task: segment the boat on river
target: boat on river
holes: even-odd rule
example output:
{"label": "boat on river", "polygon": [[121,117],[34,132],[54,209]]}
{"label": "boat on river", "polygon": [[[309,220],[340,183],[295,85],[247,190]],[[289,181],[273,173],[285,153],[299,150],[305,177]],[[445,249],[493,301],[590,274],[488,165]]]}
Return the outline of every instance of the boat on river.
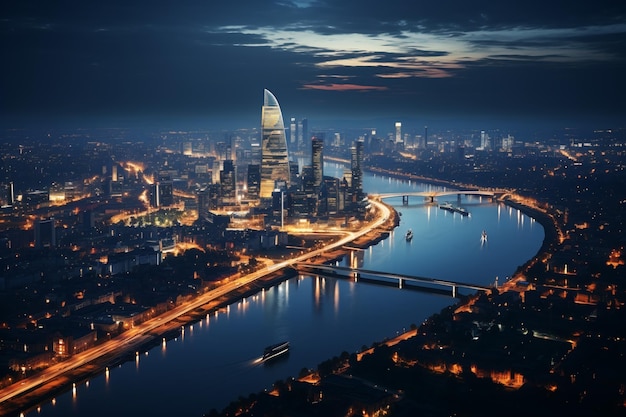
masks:
{"label": "boat on river", "polygon": [[408,230],[405,235],[405,238],[407,242],[411,241],[413,237],[413,233],[411,229],[408,229]]}
{"label": "boat on river", "polygon": [[285,341],[278,343],[265,347],[262,359],[264,361],[269,360],[276,357],[286,353],[289,351],[289,341]]}
{"label": "boat on river", "polygon": [[452,205],[451,203],[445,202],[446,203],[439,204],[439,208],[453,213],[458,213],[463,216],[468,216],[469,212],[465,209],[461,207],[457,207]]}

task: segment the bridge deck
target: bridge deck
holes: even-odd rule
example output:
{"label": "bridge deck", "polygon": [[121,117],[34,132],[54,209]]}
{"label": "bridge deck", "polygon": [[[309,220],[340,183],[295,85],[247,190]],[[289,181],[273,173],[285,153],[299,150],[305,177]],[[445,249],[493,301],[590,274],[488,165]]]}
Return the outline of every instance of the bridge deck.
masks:
{"label": "bridge deck", "polygon": [[355,273],[361,275],[367,275],[377,277],[432,284],[444,286],[470,289],[480,291],[491,291],[491,287],[486,286],[455,281],[408,275],[391,273],[355,268],[337,266],[303,263],[298,263],[294,265],[296,269],[305,269],[332,272],[340,272]]}
{"label": "bridge deck", "polygon": [[502,194],[503,192],[494,191],[488,190],[442,190],[440,191],[424,191],[404,192],[388,193],[372,194],[373,197],[377,197],[382,199],[389,198],[401,197],[406,196],[437,197],[451,195],[473,195],[489,197],[494,197],[498,194]]}

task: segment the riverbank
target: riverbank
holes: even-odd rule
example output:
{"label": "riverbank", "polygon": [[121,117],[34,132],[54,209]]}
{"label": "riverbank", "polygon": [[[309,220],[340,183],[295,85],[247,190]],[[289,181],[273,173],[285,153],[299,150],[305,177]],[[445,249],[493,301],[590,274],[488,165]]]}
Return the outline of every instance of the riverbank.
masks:
{"label": "riverbank", "polygon": [[86,365],[69,371],[49,382],[43,384],[23,395],[2,404],[0,415],[5,416],[20,415],[17,413],[35,410],[37,406],[32,405],[55,399],[54,397],[70,390],[74,384],[78,385],[98,375],[108,372],[108,369],[121,365],[126,362],[135,360],[137,354],[144,352],[162,343],[179,337],[183,326],[202,320],[206,315],[219,311],[238,299],[244,298],[270,288],[298,274],[294,269],[285,269],[263,277],[256,281],[253,288],[243,287],[205,305],[201,308],[162,325],[153,331],[145,335],[142,343],[134,349],[121,351],[108,355],[104,355]]}
{"label": "riverbank", "polygon": [[[21,412],[31,412],[36,410],[39,404],[53,400],[56,396],[71,391],[73,384],[79,385],[95,377],[104,373],[109,369],[136,359],[136,355],[142,354],[152,348],[172,339],[179,337],[183,328],[192,323],[205,319],[208,315],[219,314],[231,304],[241,299],[246,298],[275,286],[280,283],[293,277],[297,276],[298,272],[292,268],[285,268],[267,275],[224,295],[169,322],[161,324],[155,329],[141,336],[139,344],[134,344],[132,348],[101,356],[88,364],[67,372],[57,378],[11,400],[4,402],[0,411],[0,415],[17,415]],[[364,247],[375,244],[389,236],[389,231],[399,224],[399,217],[395,211],[390,210],[390,215],[385,223],[371,232],[345,246],[324,252],[311,261],[322,263],[340,259],[350,252],[350,247],[357,245]],[[278,260],[289,255],[282,252],[270,253]],[[230,278],[224,278],[225,283]]]}

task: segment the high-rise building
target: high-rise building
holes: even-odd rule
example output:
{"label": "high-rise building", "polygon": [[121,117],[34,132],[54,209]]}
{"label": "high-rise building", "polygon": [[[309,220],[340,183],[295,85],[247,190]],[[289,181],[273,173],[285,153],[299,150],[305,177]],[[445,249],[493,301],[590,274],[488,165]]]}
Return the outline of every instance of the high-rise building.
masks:
{"label": "high-rise building", "polygon": [[260,184],[260,165],[256,164],[252,164],[248,166],[247,179],[247,195],[248,199],[253,200],[259,200]]}
{"label": "high-rise building", "polygon": [[211,218],[210,210],[214,210],[218,208],[220,189],[220,184],[210,184],[198,192],[197,195],[198,215],[199,219],[208,220]]}
{"label": "high-rise building", "polygon": [[324,142],[323,137],[313,136],[311,141],[312,157],[313,176],[314,182],[314,186],[318,191],[321,186],[323,179],[323,148]]}
{"label": "high-rise building", "polygon": [[483,129],[481,132],[481,139],[480,148],[484,150],[486,150],[490,148],[490,138],[488,134]]}
{"label": "high-rise building", "polygon": [[56,246],[56,241],[55,220],[53,216],[47,220],[43,220],[39,219],[35,221],[34,226],[34,243],[36,248],[43,248],[47,247],[52,248]]}
{"label": "high-rise building", "polygon": [[291,117],[290,122],[290,145],[292,146],[292,150],[297,144],[297,125],[296,118]]}
{"label": "high-rise building", "polygon": [[262,158],[262,153],[260,143],[256,142],[252,142],[250,145],[250,155],[251,163],[256,164],[260,166],[260,165]]}
{"label": "high-rise building", "polygon": [[289,162],[290,172],[290,186],[293,187],[294,185],[298,186],[299,182],[299,166],[297,161],[291,161]]}
{"label": "high-rise building", "polygon": [[351,180],[352,200],[352,204],[357,202],[363,197],[363,173],[362,169],[363,163],[363,148],[364,142],[361,140],[356,140],[351,150],[351,172],[352,176]]}
{"label": "high-rise building", "polygon": [[170,181],[165,181],[152,184],[150,191],[150,206],[156,208],[164,206],[169,206],[173,205],[173,183]]}
{"label": "high-rise building", "polygon": [[305,141],[307,137],[308,139],[308,120],[305,118],[298,122],[298,149],[308,151],[307,147],[305,145]]}
{"label": "high-rise building", "polygon": [[219,160],[214,160],[212,164],[211,175],[211,182],[215,184],[219,183],[220,181],[220,173],[222,169],[223,161]]}
{"label": "high-rise building", "polygon": [[276,181],[282,181],[289,185],[289,166],[288,153],[282,114],[280,107],[275,97],[269,90],[264,89],[264,104],[262,108],[262,150],[261,173],[260,198],[264,199],[271,198],[274,190]]}
{"label": "high-rise building", "polygon": [[396,122],[395,125],[395,143],[401,143],[403,139],[402,138],[402,123],[400,122]]}
{"label": "high-rise building", "polygon": [[220,173],[221,195],[223,204],[227,205],[236,204],[236,172],[234,162],[233,160],[225,160],[223,164],[223,169]]}
{"label": "high-rise building", "polygon": [[340,196],[340,189],[341,183],[338,178],[330,177],[326,176],[328,177],[324,177],[324,196],[322,208],[324,214],[329,215],[336,215],[342,208],[341,206],[342,200]]}
{"label": "high-rise building", "polygon": [[157,182],[153,184],[152,184],[150,188],[150,206],[155,208],[161,206],[160,197],[160,184],[161,183]]}
{"label": "high-rise building", "polygon": [[309,165],[306,165],[302,167],[301,177],[302,185],[302,190],[310,196],[314,196],[315,192],[313,167]]}
{"label": "high-rise building", "polygon": [[82,213],[82,220],[83,228],[84,230],[88,230],[94,227],[95,225],[95,214],[93,210],[89,209],[88,210],[84,210]]}
{"label": "high-rise building", "polygon": [[15,194],[14,183],[11,181],[9,184],[8,197],[8,201],[10,205],[16,204],[15,203]]}
{"label": "high-rise building", "polygon": [[6,184],[6,198],[5,198],[7,206],[11,206],[15,204],[15,199],[14,184],[11,180],[7,186]]}
{"label": "high-rise building", "polygon": [[160,204],[163,206],[170,206],[174,204],[173,193],[173,181],[164,181],[160,183]]}
{"label": "high-rise building", "polygon": [[514,143],[514,137],[509,134],[507,137],[502,138],[502,143],[501,150],[505,152],[509,152],[512,150]]}

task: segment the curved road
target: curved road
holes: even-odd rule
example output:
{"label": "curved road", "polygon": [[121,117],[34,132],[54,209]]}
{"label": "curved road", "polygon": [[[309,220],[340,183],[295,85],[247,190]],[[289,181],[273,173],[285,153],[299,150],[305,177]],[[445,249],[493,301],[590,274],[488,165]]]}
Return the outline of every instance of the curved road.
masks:
{"label": "curved road", "polygon": [[358,231],[354,232],[341,232],[347,234],[342,238],[324,247],[266,267],[260,270],[226,283],[217,288],[199,296],[190,301],[139,325],[102,344],[75,355],[65,361],[55,364],[38,374],[10,385],[0,391],[0,404],[38,387],[70,371],[85,365],[105,355],[135,350],[153,337],[149,333],[164,325],[204,305],[262,277],[298,262],[303,262],[327,251],[344,245],[381,226],[389,217],[391,213],[388,207],[378,201],[370,201],[377,209],[378,215],[376,219]]}

